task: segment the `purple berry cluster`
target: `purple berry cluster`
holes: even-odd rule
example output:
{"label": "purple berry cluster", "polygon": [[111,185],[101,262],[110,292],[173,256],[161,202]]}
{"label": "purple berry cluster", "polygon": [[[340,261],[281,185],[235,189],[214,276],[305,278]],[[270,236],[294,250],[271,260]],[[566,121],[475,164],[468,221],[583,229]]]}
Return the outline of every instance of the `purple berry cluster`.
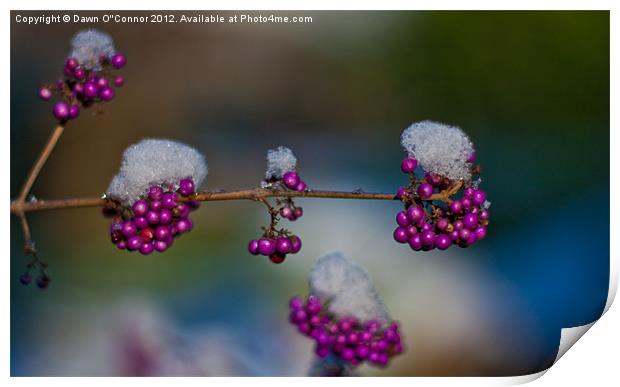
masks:
{"label": "purple berry cluster", "polygon": [[109,102],[115,97],[115,89],[124,85],[126,79],[119,75],[113,76],[109,75],[109,68],[120,69],[126,65],[126,57],[120,53],[116,53],[109,57],[104,56],[100,57],[101,70],[89,70],[80,64],[77,59],[71,57],[66,60],[64,68],[65,79],[61,79],[50,85],[43,85],[39,90],[39,97],[43,100],[48,101],[57,93],[60,100],[54,104],[52,112],[55,118],[62,122],[75,119],[79,116],[81,108],[87,108],[98,102]]}
{"label": "purple berry cluster", "polygon": [[[104,207],[104,214],[113,218],[110,228],[111,241],[121,250],[138,251],[146,256],[154,251],[165,252],[173,243],[173,239],[192,230],[193,224],[188,214],[199,207],[200,202],[189,200],[195,192],[195,185],[191,178],[180,179],[178,187],[167,185],[151,185],[144,196],[133,203],[130,208],[121,207],[116,203],[111,202],[109,206]],[[180,198],[189,199],[184,201]]]}
{"label": "purple berry cluster", "polygon": [[396,355],[402,353],[403,348],[397,322],[393,322],[387,326],[383,326],[380,322],[373,320],[364,322],[352,317],[337,318],[329,313],[326,307],[317,296],[310,295],[305,302],[299,297],[293,297],[290,301],[289,306],[291,311],[289,319],[292,324],[296,326],[300,333],[315,340],[316,344],[315,351],[316,355],[322,358],[332,355],[353,366],[357,366],[365,361],[378,366],[387,366],[391,358]]}
{"label": "purple berry cluster", "polygon": [[268,256],[271,262],[278,264],[284,262],[287,254],[295,254],[300,251],[302,244],[301,239],[295,235],[283,236],[273,237],[265,236],[259,239],[254,239],[249,242],[248,247],[248,251],[253,255],[259,255]]}
{"label": "purple berry cluster", "polygon": [[281,217],[289,220],[290,221],[294,221],[303,216],[303,209],[304,208],[295,206],[291,199],[290,203],[286,203],[284,206],[280,208],[279,212]]}
{"label": "purple berry cluster", "polygon": [[[401,163],[402,172],[410,175],[411,182],[408,186],[400,188],[395,196],[405,204],[405,209],[396,214],[396,222],[398,226],[393,233],[394,239],[399,243],[408,244],[415,251],[422,250],[426,251],[436,249],[445,250],[454,245],[461,247],[467,247],[486,237],[490,214],[487,208],[486,192],[472,186],[463,187],[471,182],[454,182],[447,178],[439,175],[427,172],[422,179],[418,180],[414,174],[418,162],[413,158],[407,157]],[[475,160],[475,154],[466,161],[472,164]],[[472,173],[479,173],[479,167],[472,168]],[[462,198],[453,197],[462,191]]]}

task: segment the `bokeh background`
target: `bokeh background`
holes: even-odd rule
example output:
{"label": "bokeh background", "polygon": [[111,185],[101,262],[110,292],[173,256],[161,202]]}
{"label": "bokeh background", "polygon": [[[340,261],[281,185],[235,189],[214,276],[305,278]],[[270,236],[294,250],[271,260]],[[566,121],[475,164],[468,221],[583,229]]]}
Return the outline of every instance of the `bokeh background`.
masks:
{"label": "bokeh background", "polygon": [[483,170],[483,186],[492,202],[492,221],[487,239],[467,249],[453,248],[445,252],[416,253],[391,241],[398,202],[300,200],[306,215],[290,227],[305,241],[301,253],[279,266],[246,253],[246,244],[268,220],[262,206],[251,202],[211,202],[194,214],[195,229],[164,254],[142,256],[119,251],[108,241],[108,222],[93,208],[31,213],[29,217],[38,249],[49,264],[53,283],[47,291],[19,285],[18,278],[24,269],[23,240],[17,220],[11,217],[11,370],[13,375],[237,375],[282,376],[307,374],[312,357],[312,343],[287,324],[287,299],[307,292],[306,276],[317,257],[330,250],[340,250],[367,267],[393,317],[401,322],[407,350],[386,369],[360,367],[361,375],[515,375],[533,373],[550,366],[557,352],[561,328],[586,324],[598,318],[606,301],[609,273],[609,18],[608,12],[277,12],[277,16],[312,15],[312,24],[74,24],[28,25],[15,23],[15,15],[39,15],[43,12],[12,12],[11,35],[11,194],[15,198],[28,170],[53,127],[50,104],[37,99],[38,84],[59,77],[71,37],[79,29],[97,27],[112,34],[117,49],[127,55],[126,85],[99,115],[87,113],[71,123],[32,191],[39,198],[97,196],[104,191],[119,165],[123,148],[145,137],[167,137],[190,143],[206,155],[210,169],[207,190],[255,187],[264,173],[266,149],[280,145],[292,147],[300,161],[299,170],[312,188],[393,192],[405,181],[398,168],[403,155],[398,135],[410,122],[431,119],[463,127],[474,141]]}

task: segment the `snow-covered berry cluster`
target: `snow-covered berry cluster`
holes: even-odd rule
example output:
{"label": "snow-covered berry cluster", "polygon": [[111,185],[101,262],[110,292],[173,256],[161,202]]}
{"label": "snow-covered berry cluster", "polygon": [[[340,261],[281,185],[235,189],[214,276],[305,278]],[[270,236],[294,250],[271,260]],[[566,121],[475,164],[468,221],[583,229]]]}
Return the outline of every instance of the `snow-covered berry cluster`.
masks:
{"label": "snow-covered berry cluster", "polygon": [[115,89],[124,85],[125,79],[120,75],[111,75],[110,69],[122,69],[126,63],[126,57],[114,49],[112,38],[107,34],[97,30],[91,29],[78,32],[71,41],[72,49],[64,65],[64,79],[60,79],[54,83],[41,86],[39,90],[39,97],[44,100],[49,100],[56,94],[59,100],[54,104],[52,112],[56,119],[62,122],[78,118],[81,108],[87,108],[98,102],[109,102],[115,97]]}
{"label": "snow-covered berry cluster", "polygon": [[112,215],[113,219],[110,228],[111,241],[121,250],[138,251],[146,256],[154,251],[165,252],[172,244],[174,239],[184,233],[191,231],[193,224],[189,216],[191,212],[199,207],[200,202],[190,200],[194,192],[194,181],[190,178],[180,179],[178,185],[153,185],[149,187],[145,197],[137,200],[131,205],[131,211],[126,211],[115,208],[107,208],[107,213]]}
{"label": "snow-covered berry cluster", "polygon": [[311,293],[305,301],[299,297],[293,297],[289,303],[290,309],[289,321],[296,326],[299,332],[315,341],[315,354],[322,359],[333,357],[341,361],[343,367],[354,367],[366,361],[373,365],[386,366],[394,356],[404,351],[398,324],[390,319],[367,272],[359,265],[338,252],[331,252],[320,258],[310,273],[309,280]]}
{"label": "snow-covered berry cluster", "polygon": [[197,187],[201,185],[207,175],[207,167],[203,156],[196,150],[186,145],[168,140],[147,139],[129,147],[124,154],[120,172],[113,178],[106,195],[108,202],[103,211],[105,215],[113,218],[110,228],[111,241],[121,250],[138,251],[146,255],[155,251],[164,252],[172,245],[174,238],[190,231],[194,225],[188,214],[199,207],[200,202],[194,200]]}
{"label": "snow-covered berry cluster", "polygon": [[465,133],[459,128],[428,121],[423,121],[412,125],[402,133],[401,143],[409,155],[401,163],[401,171],[409,176],[411,183],[399,189],[396,195],[404,204],[404,210],[397,213],[396,220],[398,227],[394,230],[393,237],[399,243],[408,244],[414,251],[438,249],[444,250],[453,245],[467,247],[486,237],[490,202],[487,201],[485,192],[478,188],[481,179],[472,180],[472,176],[479,174],[480,166],[474,166],[476,157],[473,146]]}
{"label": "snow-covered berry cluster", "polygon": [[[295,254],[299,252],[302,246],[300,237],[283,228],[279,228],[278,224],[281,218],[291,221],[295,221],[303,215],[303,208],[295,205],[293,198],[287,197],[276,199],[274,206],[263,200],[268,209],[271,220],[269,226],[263,228],[264,232],[261,238],[249,240],[248,251],[253,255],[261,255],[268,256],[271,262],[278,264],[284,262],[287,254]],[[301,180],[296,170],[297,160],[292,151],[288,148],[281,146],[274,150],[267,150],[267,162],[266,179],[261,182],[261,188],[286,190],[305,191],[307,187],[305,182]]]}
{"label": "snow-covered berry cluster", "polygon": [[265,175],[265,180],[260,184],[264,188],[274,188],[285,189],[302,192],[307,191],[307,186],[296,171],[297,160],[290,148],[279,146],[276,150],[270,149],[267,154],[267,169]]}
{"label": "snow-covered berry cluster", "polygon": [[356,366],[365,361],[375,365],[386,366],[392,357],[402,352],[403,348],[397,322],[393,322],[386,326],[375,320],[360,321],[354,317],[335,318],[317,296],[309,295],[305,302],[299,297],[292,298],[289,305],[291,310],[290,315],[290,322],[295,325],[300,333],[313,339],[316,343],[315,354],[321,358],[325,358],[332,354],[352,366]]}

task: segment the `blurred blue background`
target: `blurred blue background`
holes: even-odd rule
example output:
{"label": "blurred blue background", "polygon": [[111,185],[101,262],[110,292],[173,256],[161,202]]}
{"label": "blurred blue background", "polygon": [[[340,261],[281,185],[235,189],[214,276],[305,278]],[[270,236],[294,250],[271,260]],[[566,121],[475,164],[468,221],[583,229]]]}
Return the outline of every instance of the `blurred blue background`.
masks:
{"label": "blurred blue background", "polygon": [[557,353],[561,328],[589,323],[599,317],[606,302],[609,274],[609,18],[608,12],[305,12],[312,24],[74,24],[28,25],[15,23],[15,14],[39,16],[41,12],[11,12],[11,193],[14,197],[54,124],[50,106],[36,97],[39,84],[59,77],[74,32],[95,26],[112,34],[117,49],[127,55],[126,85],[100,115],[85,114],[70,124],[32,191],[41,199],[101,195],[118,168],[123,148],[145,137],[167,137],[190,143],[206,155],[210,170],[205,189],[256,187],[264,172],[266,149],[281,145],[292,147],[300,162],[299,171],[311,188],[392,192],[405,182],[398,166],[403,156],[399,143],[400,132],[413,121],[430,119],[461,126],[474,141],[493,215],[487,239],[469,248],[419,254],[391,241],[397,202],[299,200],[306,214],[289,227],[305,241],[301,253],[278,266],[246,253],[246,244],[268,220],[262,206],[251,202],[210,202],[193,215],[195,228],[166,253],[146,257],[119,251],[109,242],[107,222],[95,208],[31,213],[28,218],[41,255],[50,265],[52,285],[45,291],[19,285],[18,278],[24,269],[23,240],[17,219],[11,217],[11,371],[13,375],[305,375],[310,365],[313,346],[287,323],[287,299],[307,292],[306,276],[317,257],[332,249],[340,250],[367,268],[392,315],[401,322],[407,350],[385,370],[363,366],[362,375],[516,375],[536,372],[550,366]]}

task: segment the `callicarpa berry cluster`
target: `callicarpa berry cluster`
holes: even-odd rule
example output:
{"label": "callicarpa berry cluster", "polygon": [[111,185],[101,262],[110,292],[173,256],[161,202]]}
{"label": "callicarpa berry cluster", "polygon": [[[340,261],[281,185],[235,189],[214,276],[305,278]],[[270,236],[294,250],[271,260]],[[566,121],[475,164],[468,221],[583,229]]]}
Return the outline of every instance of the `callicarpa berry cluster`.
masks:
{"label": "callicarpa berry cluster", "polygon": [[120,172],[113,178],[106,195],[108,202],[103,211],[106,216],[113,217],[110,229],[111,240],[120,250],[138,251],[146,256],[154,251],[163,252],[170,248],[175,238],[192,230],[193,222],[189,217],[190,213],[199,207],[200,202],[191,200],[198,186],[203,182],[207,174],[207,167],[203,156],[196,150],[186,145],[168,140],[147,139],[129,147],[125,152]]}
{"label": "callicarpa berry cluster", "polygon": [[315,343],[315,353],[324,366],[317,367],[321,375],[321,370],[332,373],[335,359],[342,369],[337,374],[346,374],[347,369],[367,362],[372,365],[386,366],[393,357],[404,351],[398,324],[390,320],[387,312],[367,272],[358,264],[338,252],[332,252],[318,259],[309,276],[310,294],[305,301],[299,297],[293,297],[289,302],[290,311],[289,320],[303,336],[312,338]]}
{"label": "callicarpa berry cluster", "polygon": [[55,94],[60,100],[54,104],[52,112],[55,118],[62,122],[74,119],[79,116],[81,108],[88,108],[99,102],[109,102],[115,97],[114,87],[122,87],[126,80],[120,75],[113,76],[110,72],[110,68],[121,69],[126,65],[126,59],[124,55],[115,51],[112,39],[108,34],[95,30],[85,30],[77,33],[73,38],[71,42],[72,49],[64,65],[64,79],[60,79],[54,83],[41,86],[39,90],[39,97],[44,100],[50,100]]}
{"label": "callicarpa berry cluster", "polygon": [[485,192],[478,188],[481,179],[472,180],[480,171],[480,167],[474,165],[476,157],[473,146],[465,133],[459,128],[428,121],[423,121],[412,125],[402,133],[401,142],[408,154],[401,164],[401,171],[408,175],[410,180],[408,185],[400,188],[396,195],[404,205],[404,210],[397,213],[396,218],[397,227],[393,233],[394,240],[400,243],[407,244],[415,251],[439,249],[445,250],[452,246],[467,247],[486,237],[489,220],[489,205]]}
{"label": "callicarpa berry cluster", "polygon": [[[277,226],[281,217],[293,222],[303,215],[303,209],[295,205],[291,197],[277,199],[275,208],[265,201],[271,217],[271,221],[268,227],[263,228],[263,235],[258,239],[252,239],[248,244],[248,251],[253,255],[261,255],[269,257],[270,261],[276,264],[284,262],[287,254],[295,254],[299,252],[302,246],[301,239],[288,230]],[[281,146],[274,150],[268,150],[267,157],[267,168],[264,179],[261,183],[261,187],[276,190],[289,190],[303,192],[308,189],[306,183],[300,177],[296,170],[297,160],[291,149]]]}

